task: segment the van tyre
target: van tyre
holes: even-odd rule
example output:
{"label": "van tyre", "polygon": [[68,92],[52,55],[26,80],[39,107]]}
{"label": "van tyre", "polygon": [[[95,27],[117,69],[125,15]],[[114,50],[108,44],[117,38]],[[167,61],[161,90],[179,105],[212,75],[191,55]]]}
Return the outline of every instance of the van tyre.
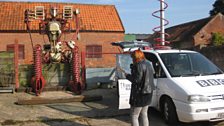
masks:
{"label": "van tyre", "polygon": [[164,119],[167,124],[176,124],[178,123],[178,119],[175,106],[172,100],[173,99],[167,98],[165,98],[162,105],[162,111]]}

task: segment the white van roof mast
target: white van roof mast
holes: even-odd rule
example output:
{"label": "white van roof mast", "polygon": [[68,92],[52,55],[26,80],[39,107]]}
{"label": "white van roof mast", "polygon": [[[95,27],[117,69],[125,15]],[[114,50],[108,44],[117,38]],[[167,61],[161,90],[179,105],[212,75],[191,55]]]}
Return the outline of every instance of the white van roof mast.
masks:
{"label": "white van roof mast", "polygon": [[[165,10],[168,6],[168,4],[164,1],[166,0],[158,0],[160,3],[160,10],[158,10],[152,13],[152,17],[153,16],[160,19],[160,26],[158,26],[154,28],[153,27],[153,31],[156,33],[159,33],[160,35],[160,37],[158,38],[153,39],[160,44],[156,44],[155,49],[170,49],[167,47],[165,47],[166,43],[170,43],[168,41],[167,42],[165,37],[167,37],[165,36],[169,37],[169,34],[165,33],[165,26],[169,24],[169,22],[166,18],[165,20]],[[160,13],[160,16],[159,16],[155,14]]]}

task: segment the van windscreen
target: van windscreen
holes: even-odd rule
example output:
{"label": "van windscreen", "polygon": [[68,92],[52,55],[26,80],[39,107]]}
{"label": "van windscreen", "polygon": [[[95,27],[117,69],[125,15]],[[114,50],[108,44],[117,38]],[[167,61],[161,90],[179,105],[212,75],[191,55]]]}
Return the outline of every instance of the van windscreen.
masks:
{"label": "van windscreen", "polygon": [[183,76],[181,77],[188,76],[199,76],[208,75],[221,74],[222,72],[221,70],[205,57],[199,53],[161,53],[160,56],[165,66],[172,77],[178,77]]}

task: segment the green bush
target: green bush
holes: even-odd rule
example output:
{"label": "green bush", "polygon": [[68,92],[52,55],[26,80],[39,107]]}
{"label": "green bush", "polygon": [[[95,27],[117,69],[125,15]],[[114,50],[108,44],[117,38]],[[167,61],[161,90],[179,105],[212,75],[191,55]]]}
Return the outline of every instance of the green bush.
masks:
{"label": "green bush", "polygon": [[218,46],[220,46],[224,44],[224,36],[220,33],[213,33],[212,37],[213,45]]}

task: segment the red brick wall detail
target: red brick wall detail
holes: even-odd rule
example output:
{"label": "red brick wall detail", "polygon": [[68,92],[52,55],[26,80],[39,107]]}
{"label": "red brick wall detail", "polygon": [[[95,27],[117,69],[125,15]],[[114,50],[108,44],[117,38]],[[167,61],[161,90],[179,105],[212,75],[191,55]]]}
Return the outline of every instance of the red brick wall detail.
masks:
{"label": "red brick wall detail", "polygon": [[[86,51],[86,50],[85,46],[95,44],[102,45],[102,51],[107,53],[112,52],[112,53],[117,52],[119,52],[117,47],[115,47],[111,46],[111,42],[122,41],[123,41],[124,37],[124,33],[115,33],[93,32],[88,32],[84,33],[80,33],[81,38],[77,43],[81,53],[81,51]],[[14,44],[15,39],[18,39],[19,44],[24,44],[25,46],[25,59],[18,62],[21,64],[32,64],[33,60],[33,52],[31,42],[28,33],[0,33],[0,51],[6,51],[7,44]],[[116,58],[114,54],[106,54],[101,58],[94,58],[96,59],[88,58],[86,60],[86,67],[94,67],[92,68],[99,67],[111,67],[115,66],[115,58]],[[49,44],[48,39],[46,35],[41,35],[38,33],[32,33],[33,44],[35,45],[38,44],[42,45],[46,43],[47,44]],[[73,34],[67,34],[62,36],[61,40],[64,41],[68,41],[72,39]]]}

